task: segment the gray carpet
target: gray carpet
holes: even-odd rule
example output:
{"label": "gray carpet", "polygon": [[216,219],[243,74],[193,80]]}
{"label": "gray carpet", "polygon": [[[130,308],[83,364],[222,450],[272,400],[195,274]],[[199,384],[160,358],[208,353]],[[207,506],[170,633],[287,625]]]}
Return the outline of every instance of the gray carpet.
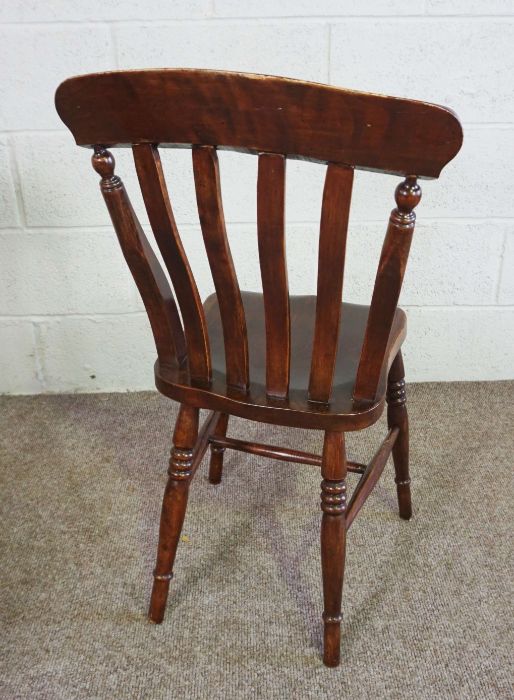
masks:
{"label": "gray carpet", "polygon": [[[175,405],[151,393],[0,398],[1,525],[1,698],[156,698],[431,698],[512,698],[512,529],[513,383],[417,385],[410,387],[414,519],[408,523],[397,518],[391,465],[350,530],[344,593],[342,666],[328,670],[321,664],[321,599],[319,553],[319,474],[317,468],[280,463],[228,451],[223,484],[211,487],[206,478],[206,459],[195,477],[165,623],[156,627],[145,620],[156,546],[157,528]],[[229,434],[319,451],[320,434],[233,421]],[[349,454],[367,461],[385,430],[383,418],[373,430],[349,436]]]}

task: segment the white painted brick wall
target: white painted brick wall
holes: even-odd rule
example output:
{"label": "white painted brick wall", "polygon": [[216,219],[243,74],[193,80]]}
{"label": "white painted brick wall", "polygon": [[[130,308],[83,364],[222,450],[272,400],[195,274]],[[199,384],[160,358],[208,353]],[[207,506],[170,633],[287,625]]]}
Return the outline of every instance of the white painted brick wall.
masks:
{"label": "white painted brick wall", "polygon": [[[144,309],[120,253],[85,150],[77,149],[55,112],[52,98],[59,82],[73,74],[118,68],[173,66],[203,67],[273,73],[448,104],[461,116],[465,131],[464,148],[439,181],[426,182],[402,298],[409,317],[410,331],[404,352],[410,381],[514,378],[514,200],[510,192],[514,146],[514,0],[195,0],[87,0],[50,0],[38,3],[18,0],[0,2],[0,386],[2,392],[134,390],[152,387],[153,342]],[[367,304],[397,178],[359,172],[355,182],[345,285],[345,298]],[[308,294],[315,289],[318,230],[323,181],[322,166],[289,161],[287,176],[287,238],[291,292]],[[242,288],[260,290],[255,222],[256,158],[223,152],[220,157],[227,227]],[[189,152],[168,150],[163,157],[176,215],[203,296],[213,288],[198,223]],[[116,153],[117,163],[145,229],[148,225],[128,151]]]}
{"label": "white painted brick wall", "polygon": [[44,389],[48,391],[94,391],[143,390],[153,386],[153,364],[155,360],[155,350],[149,324],[145,312],[135,314],[64,316],[44,319],[38,322],[38,357],[44,370]]}

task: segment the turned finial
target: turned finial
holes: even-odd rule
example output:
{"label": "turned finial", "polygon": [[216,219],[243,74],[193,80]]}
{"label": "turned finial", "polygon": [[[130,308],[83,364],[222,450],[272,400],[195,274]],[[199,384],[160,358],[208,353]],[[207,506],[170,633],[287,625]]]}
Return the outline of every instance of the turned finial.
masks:
{"label": "turned finial", "polygon": [[409,175],[397,187],[395,191],[395,197],[397,208],[395,212],[402,222],[409,222],[415,220],[414,208],[419,204],[422,194],[421,188],[417,182],[417,178],[413,175]]}
{"label": "turned finial", "polygon": [[398,185],[395,191],[395,198],[399,211],[407,213],[411,211],[420,203],[422,193],[421,188],[418,183],[415,175],[406,176],[406,179]]}
{"label": "turned finial", "polygon": [[109,190],[121,186],[121,182],[120,178],[114,175],[115,165],[115,160],[111,152],[110,152],[104,147],[99,145],[94,147],[94,152],[92,156],[92,164],[94,169],[101,177],[101,181],[100,185],[103,190]]}

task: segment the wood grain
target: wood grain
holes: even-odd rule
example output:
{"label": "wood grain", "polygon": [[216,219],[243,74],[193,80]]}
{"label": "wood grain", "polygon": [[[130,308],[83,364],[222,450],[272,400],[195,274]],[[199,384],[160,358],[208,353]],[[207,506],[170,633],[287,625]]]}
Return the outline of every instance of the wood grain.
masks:
{"label": "wood grain", "polygon": [[266,326],[266,394],[271,397],[286,398],[288,393],[291,344],[289,294],[286,261],[285,230],[285,157],[277,154],[260,154],[258,166],[257,201],[257,220],[259,255]]}
{"label": "wood grain", "polygon": [[[409,433],[401,346],[406,336],[406,316],[398,304],[421,192],[417,178],[436,177],[462,146],[462,128],[452,111],[436,105],[275,77],[214,71],[165,69],[92,74],[69,79],[56,90],[57,111],[80,145],[94,147],[93,166],[101,177],[101,189],[126,260],[143,299],[156,344],[155,382],[159,392],[181,403],[162,508],[157,559],[149,615],[157,623],[163,619],[177,546],[186,511],[190,481],[206,450],[211,445],[210,481],[220,483],[225,448],[289,462],[309,464],[321,470],[321,561],[324,607],[324,664],[335,667],[340,661],[341,606],[347,530],[376,484],[392,451],[401,518],[410,519]],[[370,307],[341,302],[347,231],[354,170],[361,168],[405,176],[395,193],[397,206],[390,215]],[[320,227],[317,296],[289,296],[285,244],[285,170],[287,157],[327,163]],[[220,147],[258,154],[257,225],[263,294],[240,291],[225,227],[217,152]],[[194,180],[202,234],[216,291],[202,303],[178,232],[157,148],[192,147]],[[296,428],[323,430],[323,455],[226,436],[230,416]],[[141,189],[152,228],[178,300],[184,329],[168,281],[137,219],[107,146],[132,146]],[[367,467],[346,459],[344,432],[362,430],[376,423],[383,411],[387,396],[389,434]],[[363,475],[346,507],[346,471]],[[212,411],[199,434],[199,409]]]}
{"label": "wood grain", "polygon": [[405,520],[409,520],[412,516],[412,511],[409,468],[409,425],[406,401],[405,373],[401,350],[397,353],[389,372],[387,390],[387,416],[389,428],[398,427],[399,433],[392,450],[395,473],[395,477],[400,517]]}
{"label": "wood grain", "polygon": [[421,200],[421,189],[417,183],[415,176],[409,176],[396,189],[395,195],[397,207],[392,211],[380,258],[359,365],[355,382],[354,395],[355,400],[375,400],[384,366],[391,327],[396,310],[404,276],[415,224],[416,217],[413,210]]}
{"label": "wood grain", "polygon": [[178,365],[182,367],[187,358],[185,341],[181,323],[173,295],[165,275],[143,231],[121,180],[118,176],[114,175],[115,161],[111,153],[100,146],[95,151],[92,157],[93,168],[101,175],[100,187],[124,256],[143,300],[151,326],[159,359],[164,367]]}
{"label": "wood grain", "polygon": [[369,464],[353,493],[347,509],[346,518],[346,527],[349,528],[358,513],[364,504],[380,477],[393,448],[399,433],[399,429],[396,427],[390,429],[388,434]]}
{"label": "wood grain", "polygon": [[321,527],[321,560],[324,606],[323,616],[324,628],[324,647],[323,658],[324,664],[330,667],[338,666],[340,659],[340,637],[342,588],[345,564],[346,536],[345,514],[346,510],[346,463],[344,433],[325,432],[321,473],[323,479],[321,483],[321,508],[323,512]]}
{"label": "wood grain", "polygon": [[443,107],[423,102],[341,89],[336,87],[270,76],[189,69],[161,69],[90,74],[69,79],[60,86],[56,94],[57,111],[80,145],[126,145],[134,143],[202,144],[235,148],[257,152],[280,153],[325,162],[335,162],[406,175],[415,172],[418,176],[438,177],[442,168],[456,155],[462,142],[462,128],[454,113]]}
{"label": "wood grain", "polygon": [[215,149],[210,146],[193,147],[193,165],[198,211],[206,250],[218,299],[221,315],[225,348],[227,386],[246,392],[249,384],[248,347],[245,316],[235,269],[226,232],[222,201],[218,158]]}
{"label": "wood grain", "polygon": [[339,341],[339,333],[341,314],[341,304],[347,233],[353,178],[353,168],[329,164],[327,169],[323,196],[319,242],[316,317],[309,386],[309,400],[328,404],[330,397]]}
{"label": "wood grain", "polygon": [[202,304],[195,281],[180,238],[171,206],[160,158],[157,148],[150,144],[139,144],[133,146],[133,154],[137,173],[145,205],[155,238],[174,287],[182,315],[187,346],[189,367],[192,383],[196,385],[209,385],[211,377],[211,369],[209,343]]}

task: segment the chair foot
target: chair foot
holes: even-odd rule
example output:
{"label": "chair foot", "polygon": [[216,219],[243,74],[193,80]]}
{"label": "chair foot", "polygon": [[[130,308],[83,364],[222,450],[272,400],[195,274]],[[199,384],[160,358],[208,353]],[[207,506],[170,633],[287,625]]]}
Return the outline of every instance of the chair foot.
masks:
{"label": "chair foot", "polygon": [[174,574],[158,575],[154,573],[154,581],[152,589],[150,606],[148,616],[151,622],[158,624],[162,623],[164,616],[167,600],[170,582]]}
{"label": "chair foot", "polygon": [[209,469],[209,475],[208,479],[211,484],[218,484],[222,481],[223,459],[226,448],[215,445],[211,445],[211,455]]}
{"label": "chair foot", "polygon": [[399,507],[399,514],[401,519],[408,520],[412,519],[412,506],[411,502],[410,479],[403,481],[395,480],[396,484]]}
{"label": "chair foot", "polygon": [[[226,448],[211,444],[211,453],[209,469],[209,482],[212,484],[218,484],[221,482],[223,467],[223,461],[225,450]],[[225,437],[226,435],[228,424],[228,414],[221,414],[219,418],[213,434],[214,437]]]}
{"label": "chair foot", "polygon": [[393,448],[392,453],[395,471],[395,480],[397,491],[400,519],[410,520],[412,516],[412,511],[409,468],[409,428],[406,401],[405,374],[401,351],[399,351],[390,369],[388,378],[387,399],[388,407],[387,412],[389,428],[398,427],[399,433]]}
{"label": "chair foot", "polygon": [[164,495],[162,507],[157,558],[148,616],[151,621],[158,624],[163,621],[167,600],[170,582],[173,576],[173,566],[187,506],[190,482],[192,477],[193,451],[198,433],[198,422],[199,410],[182,404],[178,417],[174,434],[174,443],[168,472],[169,476]]}
{"label": "chair foot", "polygon": [[324,630],[323,662],[326,667],[335,667],[339,665],[340,661],[341,622],[343,620],[341,615],[330,617],[323,614]]}

